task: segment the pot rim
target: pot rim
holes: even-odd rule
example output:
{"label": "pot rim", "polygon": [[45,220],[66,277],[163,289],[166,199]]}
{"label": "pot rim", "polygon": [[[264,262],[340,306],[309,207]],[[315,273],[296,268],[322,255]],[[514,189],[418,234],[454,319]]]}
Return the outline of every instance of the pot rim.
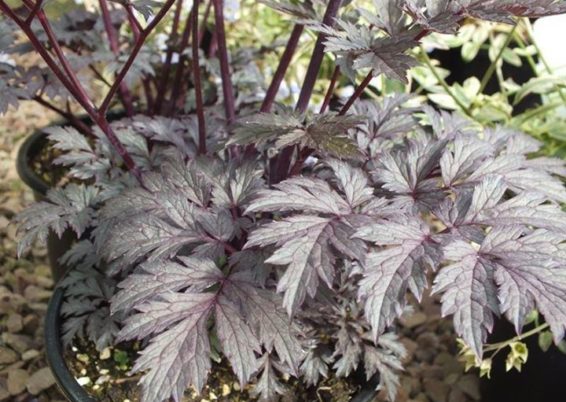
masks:
{"label": "pot rim", "polygon": [[25,139],[18,151],[16,163],[16,169],[22,181],[35,192],[45,197],[51,186],[34,171],[30,165],[30,160],[39,153],[48,142],[47,135],[44,131],[39,130],[36,131]]}
{"label": "pot rim", "polygon": [[[48,364],[56,380],[57,384],[64,395],[71,402],[95,402],[95,399],[87,393],[77,381],[68,368],[64,358],[63,347],[61,340],[61,320],[60,311],[64,298],[64,289],[58,286],[54,291],[50,299],[45,319],[45,346]],[[349,402],[371,402],[377,393],[376,388],[377,378],[372,378],[368,383],[369,386],[360,390]]]}
{"label": "pot rim", "polygon": [[49,301],[47,312],[45,318],[45,330],[44,335],[47,360],[49,366],[61,391],[68,400],[72,402],[96,402],[82,387],[71,373],[66,364],[64,357],[60,331],[61,323],[60,311],[64,297],[64,289],[57,287]]}
{"label": "pot rim", "polygon": [[[69,121],[59,119],[54,121],[47,125],[36,130],[24,140],[17,153],[16,168],[19,176],[23,182],[35,192],[44,197],[53,186],[44,180],[34,171],[30,165],[30,160],[42,150],[48,143],[48,135],[44,130],[51,127],[61,127],[69,125]],[[107,118],[111,121],[125,117],[124,111],[120,110],[114,110],[108,113]],[[81,121],[86,124],[92,125],[92,121],[87,114],[76,116]]]}

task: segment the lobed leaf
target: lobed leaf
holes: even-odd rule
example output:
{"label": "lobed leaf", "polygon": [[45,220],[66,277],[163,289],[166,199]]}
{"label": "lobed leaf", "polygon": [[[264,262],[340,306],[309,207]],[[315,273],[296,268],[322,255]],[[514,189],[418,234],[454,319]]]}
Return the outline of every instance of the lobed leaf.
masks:
{"label": "lobed leaf", "polygon": [[428,269],[436,269],[441,260],[441,256],[437,244],[431,240],[429,228],[417,218],[399,218],[398,221],[383,221],[361,228],[356,232],[355,237],[363,239],[379,246],[387,246],[369,252],[362,272],[363,276],[359,283],[358,296],[365,306],[365,315],[371,326],[374,339],[384,332],[386,328],[392,324],[393,320],[401,315],[406,304],[405,297],[408,288],[419,301],[427,285],[426,273]]}
{"label": "lobed leaf", "polygon": [[21,235],[18,247],[18,255],[22,255],[32,244],[36,239],[45,242],[50,229],[60,238],[67,229],[72,229],[79,238],[93,222],[95,212],[93,207],[99,202],[97,187],[89,187],[82,185],[71,184],[62,189],[53,189],[48,192],[47,201],[34,204],[19,214],[16,219],[19,225],[18,231]]}
{"label": "lobed leaf", "polygon": [[158,298],[163,294],[189,288],[192,291],[201,291],[219,282],[224,276],[213,261],[207,259],[191,257],[178,257],[181,263],[168,260],[159,260],[142,264],[138,272],[131,274],[118,285],[121,289],[112,299],[111,305],[113,313],[123,310],[129,310],[149,300]]}
{"label": "lobed leaf", "polygon": [[121,339],[142,338],[157,332],[162,332],[151,339],[150,343],[141,352],[133,368],[132,372],[145,372],[140,381],[142,388],[142,402],[164,401],[171,397],[177,402],[181,400],[188,385],[192,385],[199,393],[204,386],[211,366],[210,359],[210,346],[207,328],[207,322],[212,308],[215,295],[211,293],[199,294],[186,294],[174,293],[163,296],[164,302],[150,302],[140,309],[141,313],[130,318],[121,332]]}

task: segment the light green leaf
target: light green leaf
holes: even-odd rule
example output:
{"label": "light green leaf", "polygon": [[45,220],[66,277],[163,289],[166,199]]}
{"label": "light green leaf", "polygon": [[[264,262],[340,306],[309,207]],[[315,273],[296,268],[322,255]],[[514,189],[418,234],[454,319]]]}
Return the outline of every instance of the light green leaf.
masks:
{"label": "light green leaf", "polygon": [[507,63],[512,65],[516,67],[520,67],[522,65],[522,61],[518,54],[516,53],[514,49],[509,48],[505,48],[502,54],[502,56],[503,60]]}
{"label": "light green leaf", "polygon": [[515,95],[514,104],[518,103],[524,98],[528,95],[533,93],[538,94],[546,94],[562,88],[566,87],[566,76],[546,76],[544,77],[537,77],[533,78],[526,83],[520,88]]}
{"label": "light green leaf", "polygon": [[549,331],[544,331],[539,334],[538,338],[538,342],[539,346],[544,352],[548,351],[553,342],[553,336],[551,332]]}

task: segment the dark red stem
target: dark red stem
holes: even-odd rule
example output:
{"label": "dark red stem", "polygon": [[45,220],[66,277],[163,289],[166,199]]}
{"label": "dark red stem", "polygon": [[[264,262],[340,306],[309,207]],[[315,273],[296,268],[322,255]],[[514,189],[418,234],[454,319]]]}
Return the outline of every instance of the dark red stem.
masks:
{"label": "dark red stem", "polygon": [[0,0],[0,9],[19,26],[29,39],[31,44],[44,60],[50,69],[72,95],[82,104],[82,98],[73,84],[59,67],[48,51],[39,40],[31,28],[24,23],[11,9],[3,0]]}
{"label": "dark red stem", "polygon": [[[111,16],[108,5],[107,0],[99,0],[100,7],[102,12],[103,23],[109,40],[110,50],[117,56],[121,55],[120,54],[118,35],[115,28],[112,23]],[[128,116],[134,116],[133,96],[126,84],[122,82],[119,87],[119,96]]]}
{"label": "dark red stem", "polygon": [[193,78],[194,84],[196,104],[196,110],[198,123],[199,141],[198,148],[199,154],[207,154],[206,141],[206,132],[203,100],[202,95],[202,90],[201,75],[199,61],[199,55],[198,36],[199,32],[198,27],[198,12],[200,0],[194,0],[194,4],[192,14],[193,18],[192,25],[192,34],[193,38],[192,49]]}
{"label": "dark red stem", "polygon": [[137,40],[143,30],[143,28],[133,12],[133,6],[130,4],[126,4],[125,7],[128,16],[128,20],[131,26],[134,35],[134,39]]}
{"label": "dark red stem", "polygon": [[43,4],[43,0],[37,0],[33,8],[30,13],[25,22],[28,25],[30,25],[36,16],[38,12],[41,8]]}
{"label": "dark red stem", "polygon": [[[37,37],[31,28],[13,12],[11,8],[2,0],[0,0],[0,10],[16,23],[26,35],[34,48],[40,55],[47,64],[50,69],[56,76],[75,99],[83,108],[106,135],[110,142],[115,148],[124,161],[129,171],[141,182],[141,174],[130,155],[120,142],[104,117],[99,115],[88,96],[81,87],[77,88],[72,80],[63,72]],[[57,40],[51,30],[51,35],[50,40],[55,48],[58,55],[64,57]],[[39,11],[37,15],[40,16],[43,12]]]}
{"label": "dark red stem", "polygon": [[181,13],[184,0],[177,0],[178,2],[174,13],[172,29],[165,60],[161,73],[161,78],[158,87],[155,105],[158,109],[154,112],[163,112],[163,105],[166,93],[170,75],[173,55],[175,48],[178,44],[177,43],[179,32],[178,33],[180,22]]}
{"label": "dark red stem", "polygon": [[190,34],[192,30],[193,14],[192,9],[187,18],[179,46],[177,50],[179,54],[179,62],[175,74],[170,99],[168,105],[169,109],[168,114],[173,114],[182,91],[185,65],[187,58],[183,53],[189,44]]}
{"label": "dark red stem", "polygon": [[94,113],[94,115],[89,113],[90,116],[93,120],[100,128],[104,132],[112,146],[117,150],[119,154],[122,158],[126,166],[131,173],[137,178],[140,183],[142,182],[141,172],[128,152],[124,147],[117,137],[107,120],[105,115],[101,115]]}
{"label": "dark red stem", "polygon": [[[324,43],[326,35],[319,33],[310,62],[295,110],[303,114],[307,109],[314,87],[324,55]],[[325,13],[322,23],[330,28],[334,25],[336,16],[340,7],[342,0],[330,0]]]}
{"label": "dark red stem", "polygon": [[312,154],[314,150],[310,148],[306,147],[300,151],[299,156],[298,156],[296,161],[290,170],[289,176],[294,176],[300,173],[303,165],[307,158]]}
{"label": "dark red stem", "polygon": [[430,30],[426,29],[424,29],[415,37],[415,41],[419,41],[430,33]]}
{"label": "dark red stem", "polygon": [[337,66],[335,68],[328,88],[322,105],[320,110],[320,114],[321,114],[325,113],[329,105],[336,86],[337,81],[340,75],[340,68],[341,67]]}
{"label": "dark red stem", "polygon": [[102,75],[102,73],[96,69],[96,67],[91,64],[90,63],[88,67],[99,80],[107,86],[110,87],[113,85]]}
{"label": "dark red stem", "polygon": [[[300,113],[306,112],[322,62],[324,55],[324,43],[326,35],[321,32],[318,36],[303,84],[295,110]],[[275,165],[271,164],[274,168],[270,170],[270,183],[275,184],[286,178],[288,173],[290,164],[295,147],[285,147],[280,154]],[[332,27],[335,22],[335,18],[341,5],[342,0],[330,0],[327,7],[322,23],[327,26]]]}
{"label": "dark red stem", "polygon": [[212,6],[212,2],[213,1],[209,0],[203,17],[203,23],[201,24],[201,28],[199,32],[199,47],[201,43],[203,38],[206,31],[207,24]]}
{"label": "dark red stem", "polygon": [[218,39],[216,30],[215,30],[211,32],[211,38],[209,46],[207,50],[207,54],[208,58],[212,58],[215,57],[217,49],[218,49]]}
{"label": "dark red stem", "polygon": [[83,102],[92,105],[92,103],[89,97],[69,63],[63,52],[63,51],[49,22],[43,10],[39,10],[36,14],[49,40],[50,44],[70,82],[71,82],[77,94]]}
{"label": "dark red stem", "polygon": [[[305,26],[298,24],[294,26],[283,53],[280,59],[279,64],[273,76],[261,106],[259,112],[266,113],[270,111],[276,98],[278,92],[295,53]],[[245,154],[251,157],[256,151],[255,146],[251,144],[246,147]],[[270,170],[275,169],[276,158],[272,158],[270,161]]]}
{"label": "dark red stem", "polygon": [[[147,38],[142,38],[142,34],[143,28],[134,13],[132,4],[126,3],[128,4],[124,4],[125,9],[128,16],[128,20],[132,30],[134,38],[134,45],[141,41],[143,45],[143,43]],[[151,89],[151,82],[150,78],[144,75],[141,80],[145,95],[146,99],[146,107],[150,115],[152,114],[154,101],[153,100],[153,95]],[[153,29],[150,24],[145,31]],[[169,8],[173,5],[171,4],[168,8]],[[161,8],[160,12],[164,10]],[[112,91],[112,85],[111,88]]]}
{"label": "dark red stem", "polygon": [[118,74],[114,83],[102,103],[99,109],[99,115],[105,115],[113,98],[122,82],[132,66],[136,58],[144,44],[148,36],[164,17],[172,6],[175,0],[168,0],[156,15],[148,26],[140,32],[139,36],[135,43],[134,47],[128,59]]}
{"label": "dark red stem", "polygon": [[151,84],[151,80],[150,80],[146,78],[142,80],[142,86],[143,86],[147,104],[146,106],[147,108],[148,114],[152,115],[155,108],[155,101],[153,96]]}
{"label": "dark red stem", "polygon": [[[29,25],[27,25],[6,5],[3,0],[0,3],[0,8],[15,22],[19,25],[29,39],[35,49],[42,57],[49,67],[75,99],[86,109],[93,108],[93,104],[88,95],[80,83],[76,75],[69,64],[45,14],[41,9],[37,10],[35,14],[38,18],[48,38],[49,42],[59,61],[64,71],[62,71],[43,44],[39,40]],[[31,11],[35,10],[35,5],[28,0],[23,0],[24,5]]]}
{"label": "dark red stem", "polygon": [[230,125],[234,122],[236,114],[235,111],[235,102],[233,86],[231,78],[226,41],[226,36],[224,24],[224,16],[223,14],[224,0],[211,0],[214,6],[215,24],[215,30],[217,34],[220,66],[225,112],[228,125]]}
{"label": "dark red stem", "polygon": [[288,70],[302,35],[305,28],[304,25],[297,25],[293,29],[282,55],[274,75],[268,88],[262,103],[260,111],[263,112],[268,112],[270,111],[276,96]]}
{"label": "dark red stem", "polygon": [[70,125],[74,127],[82,133],[89,136],[93,135],[91,128],[79,119],[73,114],[61,109],[54,105],[49,102],[38,95],[33,97],[33,100],[39,104],[57,113],[68,121]]}
{"label": "dark red stem", "polygon": [[341,115],[347,114],[346,113],[354,103],[361,95],[365,90],[373,78],[373,70],[368,73],[368,74],[364,79],[357,87],[355,91],[342,108],[339,113]]}
{"label": "dark red stem", "polygon": [[294,55],[302,34],[304,30],[304,26],[298,24],[294,26],[285,49],[280,59],[279,63],[266,94],[260,110],[262,112],[269,112],[274,102],[279,89]]}

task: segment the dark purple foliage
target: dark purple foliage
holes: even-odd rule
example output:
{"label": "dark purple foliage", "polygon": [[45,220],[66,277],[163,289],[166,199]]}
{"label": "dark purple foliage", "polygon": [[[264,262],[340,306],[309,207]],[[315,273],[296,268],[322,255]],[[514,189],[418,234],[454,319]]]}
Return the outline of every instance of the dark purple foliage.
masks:
{"label": "dark purple foliage", "polygon": [[[419,301],[427,289],[441,295],[443,315],[453,315],[455,329],[479,360],[496,316],[505,315],[520,331],[533,308],[543,315],[558,343],[566,331],[566,216],[559,204],[566,201],[566,165],[559,160],[532,157],[541,144],[527,135],[502,127],[479,128],[456,114],[435,111],[428,106],[408,107],[411,95],[399,95],[376,102],[356,99],[373,76],[381,74],[404,81],[407,69],[417,63],[408,53],[427,32],[454,32],[466,16],[508,22],[515,16],[552,14],[566,10],[562,1],[375,0],[376,10],[340,14],[333,27],[318,22],[327,11],[325,1],[269,1],[276,9],[293,15],[303,25],[316,30],[346,76],[360,69],[371,72],[340,113],[315,114],[311,108],[269,108],[274,99],[264,99],[262,112],[238,104],[239,119],[232,125],[234,98],[204,108],[200,99],[197,116],[152,117],[134,116],[95,128],[88,141],[73,127],[49,129],[50,138],[63,153],[55,162],[68,167],[70,177],[85,184],[73,183],[49,193],[48,200],[31,207],[18,216],[22,235],[20,254],[52,230],[59,234],[71,227],[82,239],[64,257],[78,269],[64,281],[72,300],[65,306],[67,342],[82,331],[101,348],[113,341],[141,339],[143,347],[132,371],[142,373],[143,401],[180,400],[188,385],[199,392],[206,383],[213,355],[221,355],[229,363],[242,386],[251,382],[260,400],[272,400],[286,392],[283,377],[296,376],[312,386],[332,371],[345,378],[362,366],[369,378],[379,372],[380,385],[393,401],[405,351],[393,332],[396,319],[406,310],[408,292]],[[224,47],[220,52],[224,92],[231,84]],[[123,148],[118,148],[108,133],[113,133]],[[125,154],[135,165],[121,163]],[[313,89],[306,88],[303,95],[308,100]],[[286,59],[294,52],[293,45],[286,50]]]}

